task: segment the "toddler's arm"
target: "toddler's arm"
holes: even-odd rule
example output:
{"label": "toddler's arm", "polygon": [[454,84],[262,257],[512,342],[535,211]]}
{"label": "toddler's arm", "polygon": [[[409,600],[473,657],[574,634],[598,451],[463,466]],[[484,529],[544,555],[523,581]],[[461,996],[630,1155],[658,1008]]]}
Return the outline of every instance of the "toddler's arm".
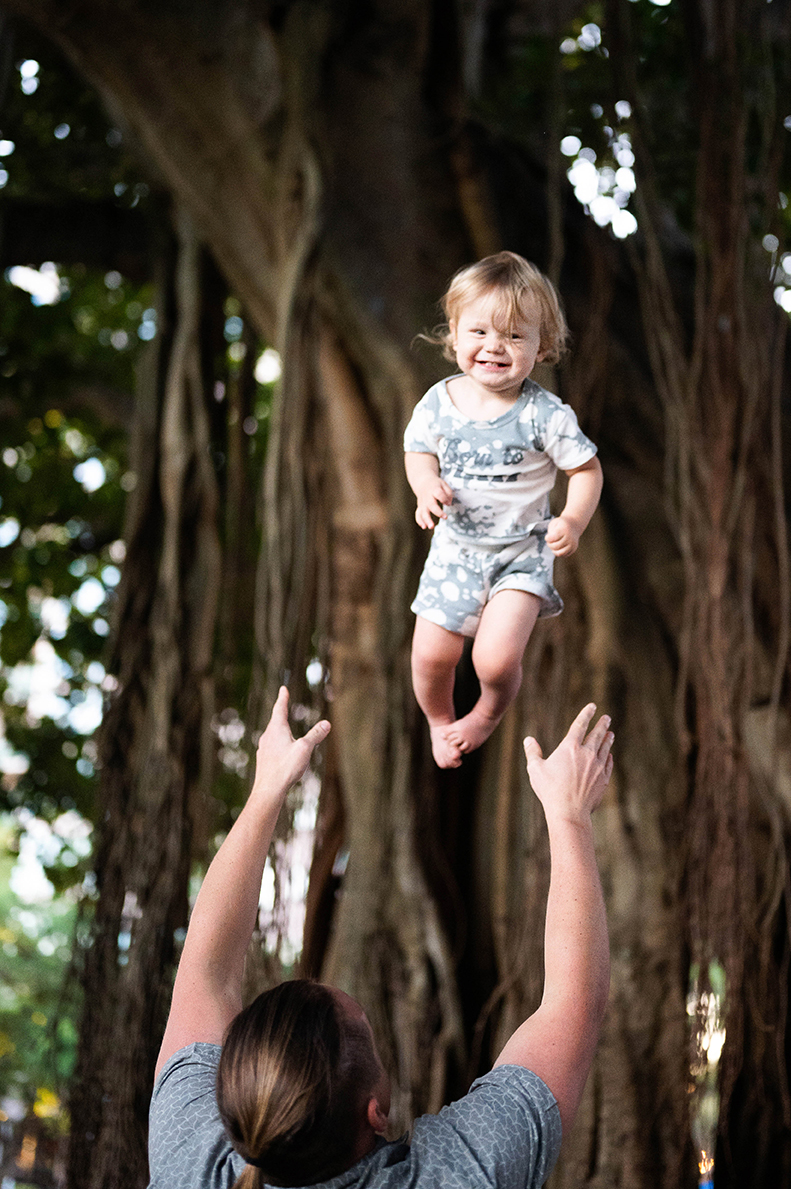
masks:
{"label": "toddler's arm", "polygon": [[405,466],[407,479],[417,499],[415,518],[419,526],[429,530],[435,528],[433,516],[443,520],[448,516],[443,507],[451,504],[453,499],[453,490],[439,475],[439,459],[433,454],[406,451],[405,456]]}
{"label": "toddler's arm", "polygon": [[581,536],[588,524],[598,504],[603,484],[602,470],[598,458],[594,457],[579,467],[566,472],[569,480],[565,506],[559,516],[551,520],[547,528],[546,541],[553,553],[558,557],[569,556],[576,551]]}

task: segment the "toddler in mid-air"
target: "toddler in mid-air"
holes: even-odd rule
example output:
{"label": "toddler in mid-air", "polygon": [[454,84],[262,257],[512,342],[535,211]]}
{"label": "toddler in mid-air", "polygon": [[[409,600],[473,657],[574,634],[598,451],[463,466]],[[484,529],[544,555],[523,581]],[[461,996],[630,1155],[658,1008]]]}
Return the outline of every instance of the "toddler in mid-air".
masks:
{"label": "toddler in mid-air", "polygon": [[[412,671],[415,696],[429,723],[434,759],[441,768],[452,768],[490,736],[521,685],[523,653],[537,617],[557,615],[564,605],[553,585],[553,560],[574,553],[598,503],[603,479],[594,444],[580,431],[574,411],[529,378],[536,361],[558,362],[566,344],[567,327],[554,286],[533,265],[514,253],[502,251],[456,273],[441,303],[448,325],[438,339],[460,372],[434,385],[419,402],[406,429],[404,442],[407,479],[417,498],[416,523],[435,532],[412,609],[417,614],[412,651]],[[473,710],[457,720],[453,697],[456,666],[461,656],[465,637],[474,637],[472,659],[481,691]],[[569,479],[566,503],[559,516],[550,518],[549,495],[559,468]]]}

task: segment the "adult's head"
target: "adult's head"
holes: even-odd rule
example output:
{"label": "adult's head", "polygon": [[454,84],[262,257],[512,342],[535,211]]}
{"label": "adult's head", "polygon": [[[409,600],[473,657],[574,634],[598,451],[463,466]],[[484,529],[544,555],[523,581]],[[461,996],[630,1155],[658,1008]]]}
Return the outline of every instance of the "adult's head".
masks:
{"label": "adult's head", "polygon": [[375,1048],[370,1027],[360,1006],[347,995],[317,983],[294,979],[260,995],[233,1020],[224,1042],[217,1075],[217,1098],[221,1117],[232,1143],[249,1165],[237,1184],[238,1189],[254,1189],[264,1183],[286,1186],[304,1185],[326,1180],[350,1167],[374,1142],[374,1132],[384,1130],[389,1102],[387,1080]]}

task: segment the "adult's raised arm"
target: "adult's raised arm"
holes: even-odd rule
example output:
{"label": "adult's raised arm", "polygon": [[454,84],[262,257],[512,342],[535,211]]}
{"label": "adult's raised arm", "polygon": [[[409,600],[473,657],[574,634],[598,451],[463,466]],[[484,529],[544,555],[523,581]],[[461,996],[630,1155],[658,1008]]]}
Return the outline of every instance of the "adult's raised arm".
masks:
{"label": "adult's raised arm", "polygon": [[157,1075],[172,1053],[196,1041],[221,1043],[228,1025],[242,1007],[241,993],[245,956],[256,922],[263,869],[276,821],[288,790],[304,774],[315,746],[325,738],[331,727],[327,721],[318,722],[302,739],[294,740],[288,722],[288,692],[281,688],[269,723],[258,744],[255,776],[248,800],[209,867],[193,909],[175,982],[170,1011],[156,1067]]}
{"label": "adult's raised arm", "polygon": [[580,712],[559,747],[545,760],[535,739],[525,739],[528,775],[545,812],[549,834],[551,869],[545,928],[545,977],[542,1001],[536,1012],[525,1021],[507,1041],[495,1064],[518,1064],[530,1069],[544,1080],[558,1102],[564,1134],[574,1119],[592,1061],[606,1007],[609,987],[609,949],[604,905],[594,848],[591,814],[600,803],[612,770],[610,719],[603,715],[589,733],[596,706],[590,704]]}

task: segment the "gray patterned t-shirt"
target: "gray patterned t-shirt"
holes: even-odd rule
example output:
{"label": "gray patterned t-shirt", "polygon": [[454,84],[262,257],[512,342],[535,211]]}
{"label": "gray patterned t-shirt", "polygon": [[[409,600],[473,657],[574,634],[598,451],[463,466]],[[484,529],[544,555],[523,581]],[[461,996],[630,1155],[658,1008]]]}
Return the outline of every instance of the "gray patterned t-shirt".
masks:
{"label": "gray patterned t-shirt", "polygon": [[[535,1074],[518,1066],[502,1065],[474,1083],[466,1097],[442,1109],[438,1115],[424,1115],[415,1122],[411,1142],[383,1142],[348,1171],[322,1184],[321,1189],[538,1189],[548,1177],[557,1158],[561,1136],[559,1109],[549,1089]],[[174,1054],[165,1065],[154,1087],[149,1124],[150,1189],[230,1189],[246,1165],[227,1140],[216,1107],[215,1082],[221,1046],[198,1042]]]}
{"label": "gray patterned t-shirt", "polygon": [[580,431],[574,410],[528,378],[516,403],[495,420],[473,421],[458,410],[448,393],[446,379],[434,385],[418,403],[405,432],[404,451],[437,455],[441,476],[455,492],[446,523],[448,532],[459,539],[497,546],[525,538],[549,519],[549,496],[559,468],[568,472],[590,460],[596,453],[596,446]]}

